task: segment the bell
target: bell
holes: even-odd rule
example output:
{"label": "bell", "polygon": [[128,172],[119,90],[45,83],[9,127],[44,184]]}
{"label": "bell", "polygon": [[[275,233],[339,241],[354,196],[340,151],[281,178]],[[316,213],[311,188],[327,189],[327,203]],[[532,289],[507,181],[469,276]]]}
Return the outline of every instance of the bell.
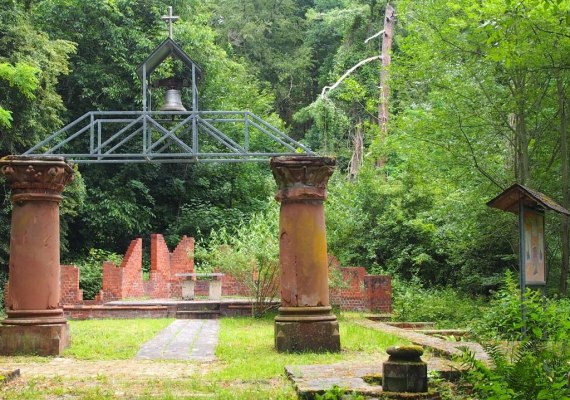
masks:
{"label": "bell", "polygon": [[181,99],[181,94],[179,90],[175,89],[167,89],[165,97],[165,102],[160,111],[187,111],[183,105]]}

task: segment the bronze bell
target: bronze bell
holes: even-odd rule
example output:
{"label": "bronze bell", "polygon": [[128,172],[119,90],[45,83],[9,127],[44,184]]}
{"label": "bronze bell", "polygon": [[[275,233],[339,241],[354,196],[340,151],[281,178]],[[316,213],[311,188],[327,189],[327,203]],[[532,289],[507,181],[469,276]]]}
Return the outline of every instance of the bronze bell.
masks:
{"label": "bronze bell", "polygon": [[165,97],[165,102],[162,107],[160,111],[187,111],[183,105],[181,99],[181,95],[180,90],[176,89],[167,89]]}

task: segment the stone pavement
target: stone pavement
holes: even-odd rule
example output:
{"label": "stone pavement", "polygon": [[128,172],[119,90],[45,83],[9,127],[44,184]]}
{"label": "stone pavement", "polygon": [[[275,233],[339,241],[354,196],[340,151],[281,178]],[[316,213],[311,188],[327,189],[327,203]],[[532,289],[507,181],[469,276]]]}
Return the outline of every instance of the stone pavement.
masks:
{"label": "stone pavement", "polygon": [[462,354],[464,348],[472,353],[476,359],[491,367],[492,361],[481,345],[474,342],[462,341],[454,342],[435,337],[430,336],[411,330],[399,328],[378,321],[360,320],[356,322],[362,326],[381,331],[394,335],[402,337],[417,345],[430,349],[433,353],[442,357],[450,359],[458,355]]}
{"label": "stone pavement", "polygon": [[[298,365],[285,367],[288,378],[292,381],[301,398],[312,398],[317,393],[322,393],[335,385],[354,393],[360,394],[368,398],[403,398],[399,395],[383,392],[379,380],[382,375],[382,362],[389,357],[386,354],[385,359],[380,359],[375,362],[364,361],[358,362],[348,362],[326,365]],[[453,356],[461,354],[462,348],[466,348],[474,354],[475,358],[489,365],[491,362],[489,357],[478,343],[468,342],[452,342],[426,335],[406,329],[396,327],[380,322],[375,322],[365,319],[354,322],[368,328],[378,330],[404,338],[413,343],[430,349],[434,355],[427,355],[424,359],[428,364],[428,371],[438,371],[441,377],[448,380],[454,380],[458,378],[465,367],[452,361]],[[408,395],[407,399],[426,399],[439,398],[437,394],[429,393]]]}
{"label": "stone pavement", "polygon": [[217,320],[197,320],[186,319],[182,320],[176,320],[152,339],[144,344],[143,344],[136,357],[137,359],[186,360],[209,361],[215,360],[215,349],[218,341],[219,323]]}
{"label": "stone pavement", "polygon": [[[349,391],[370,398],[390,398],[389,393],[383,392],[380,381],[382,374],[382,362],[389,357],[386,355],[385,359],[380,359],[376,362],[347,362],[325,365],[304,365],[286,366],[285,370],[288,377],[293,383],[300,398],[313,398],[316,393],[322,393],[336,385]],[[460,367],[451,361],[438,358],[427,359],[428,371],[438,371],[443,378],[454,380],[459,377]],[[416,394],[405,397],[409,399],[431,399],[433,394]]]}

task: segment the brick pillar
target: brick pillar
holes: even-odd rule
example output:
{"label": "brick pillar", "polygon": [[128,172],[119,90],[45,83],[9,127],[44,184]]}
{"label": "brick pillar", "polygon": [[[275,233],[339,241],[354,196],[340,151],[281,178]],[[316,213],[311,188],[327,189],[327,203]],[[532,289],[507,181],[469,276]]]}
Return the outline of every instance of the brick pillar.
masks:
{"label": "brick pillar", "polygon": [[0,171],[12,188],[11,200],[13,204],[11,230],[9,272],[9,294],[7,316],[0,328],[0,354],[6,355],[19,354],[59,355],[69,343],[69,330],[60,302],[60,253],[59,204],[62,198],[61,194],[66,184],[72,180],[74,170],[60,157],[43,157],[10,156],[0,159]]}
{"label": "brick pillar", "polygon": [[272,158],[270,166],[278,185],[276,200],[281,202],[280,215],[280,271],[281,305],[278,315],[275,319],[275,347],[280,352],[303,351],[340,351],[340,345],[337,317],[332,313],[329,301],[328,270],[325,220],[323,203],[326,197],[326,186],[335,166],[335,159],[327,157],[293,156]]}
{"label": "brick pillar", "polygon": [[392,292],[391,277],[384,275],[366,275],[364,278],[364,285],[367,293],[368,307],[369,311],[376,312],[390,313],[392,310]]}

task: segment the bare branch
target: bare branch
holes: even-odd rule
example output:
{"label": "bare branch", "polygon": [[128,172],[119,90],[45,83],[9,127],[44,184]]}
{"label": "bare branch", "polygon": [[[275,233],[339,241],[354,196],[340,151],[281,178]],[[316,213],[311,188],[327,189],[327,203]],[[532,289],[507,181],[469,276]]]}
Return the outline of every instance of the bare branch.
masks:
{"label": "bare branch", "polygon": [[386,31],[384,29],[379,32],[368,38],[364,41],[364,44],[368,43],[371,40],[381,35]]}
{"label": "bare branch", "polygon": [[327,86],[323,87],[321,94],[322,98],[323,97],[325,96],[327,91],[330,91],[335,89],[345,79],[355,70],[361,66],[377,59],[381,59],[382,57],[381,55],[377,55],[372,57],[371,57],[361,61],[351,68],[345,72],[337,82],[331,86]]}

